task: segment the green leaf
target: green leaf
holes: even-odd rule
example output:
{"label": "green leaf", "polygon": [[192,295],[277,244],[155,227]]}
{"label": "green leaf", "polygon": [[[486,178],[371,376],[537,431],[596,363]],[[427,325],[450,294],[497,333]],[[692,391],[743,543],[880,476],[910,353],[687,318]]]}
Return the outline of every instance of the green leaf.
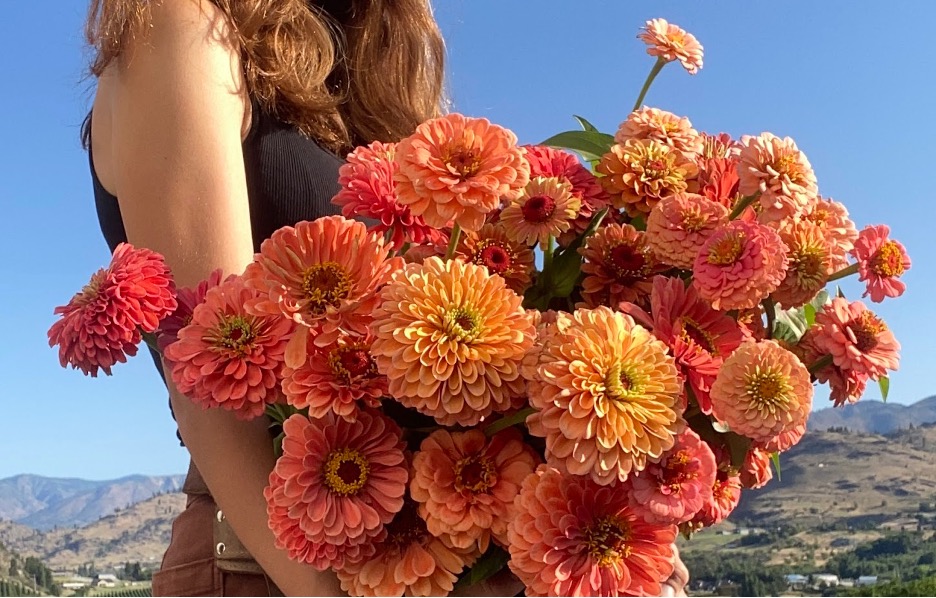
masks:
{"label": "green leaf", "polygon": [[883,376],[878,379],[878,383],[882,396],[883,401],[886,402],[888,397],[889,391],[889,379],[887,376]]}
{"label": "green leaf", "polygon": [[285,432],[281,432],[273,441],[274,453],[276,458],[279,459],[283,454],[283,449],[282,447],[285,436]]}
{"label": "green leaf", "polygon": [[780,458],[779,452],[775,452],[771,453],[771,460],[775,469],[778,481],[782,481],[781,473]]}
{"label": "green leaf", "polygon": [[584,131],[595,132],[599,132],[597,128],[591,123],[583,117],[576,115],[574,117],[581,126]]}
{"label": "green leaf", "polygon": [[724,435],[725,440],[730,452],[731,459],[731,463],[734,468],[740,469],[743,465],[746,456],[752,443],[751,439],[732,432],[729,432]]}
{"label": "green leaf", "polygon": [[712,428],[717,432],[722,433],[726,433],[730,432],[730,427],[725,423],[717,421],[712,421]]}
{"label": "green leaf", "polygon": [[802,309],[791,309],[789,310],[776,310],[776,317],[774,325],[773,338],[793,343],[797,342],[801,338],[808,328],[807,321]]}
{"label": "green leaf", "polygon": [[813,326],[815,322],[816,309],[810,304],[806,304],[803,308],[805,318],[807,327],[807,330]]}
{"label": "green leaf", "polygon": [[602,155],[608,152],[614,141],[613,136],[595,131],[584,130],[586,131],[566,131],[553,136],[541,143],[543,145],[572,150],[580,154],[587,160],[591,161],[600,159]]}
{"label": "green leaf", "polygon": [[467,574],[462,577],[456,585],[459,589],[481,583],[501,571],[506,567],[510,557],[508,553],[499,547],[492,544],[488,551],[483,555],[479,559]]}
{"label": "green leaf", "polygon": [[637,216],[630,221],[630,225],[634,227],[637,231],[646,231],[647,224],[646,219],[642,216]]}

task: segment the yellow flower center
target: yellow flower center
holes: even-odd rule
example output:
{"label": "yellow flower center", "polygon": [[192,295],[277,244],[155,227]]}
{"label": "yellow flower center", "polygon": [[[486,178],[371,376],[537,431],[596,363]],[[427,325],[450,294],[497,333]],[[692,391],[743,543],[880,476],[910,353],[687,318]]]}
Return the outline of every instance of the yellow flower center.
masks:
{"label": "yellow flower center", "polygon": [[491,273],[501,275],[505,274],[510,270],[513,263],[513,255],[509,248],[492,240],[488,239],[480,242],[478,249],[473,259],[473,263],[486,266]]}
{"label": "yellow flower center", "polygon": [[496,474],[494,464],[491,460],[480,455],[473,455],[462,459],[455,464],[455,488],[459,491],[467,490],[472,493],[483,493],[490,489],[496,482]]}
{"label": "yellow flower center", "polygon": [[332,372],[335,377],[343,380],[345,384],[350,384],[352,380],[361,377],[376,377],[376,365],[365,345],[349,345],[331,351],[328,358],[328,362]]}
{"label": "yellow flower center", "polygon": [[822,285],[828,273],[826,264],[827,250],[820,246],[804,246],[795,250],[790,257],[790,268],[795,274],[798,287],[806,289],[812,289]]}
{"label": "yellow flower center", "polygon": [[696,206],[690,206],[681,213],[682,227],[685,231],[694,233],[703,229],[707,222],[707,218],[701,211],[700,207]]}
{"label": "yellow flower center", "polygon": [[630,526],[624,518],[614,515],[609,515],[597,519],[584,530],[584,542],[589,554],[599,566],[606,567],[615,565],[630,556],[632,550],[628,543],[631,538],[631,531]]}
{"label": "yellow flower center", "polygon": [[675,494],[679,493],[685,484],[698,477],[698,472],[692,455],[686,450],[682,450],[670,455],[666,460],[662,483],[663,489],[667,494]]}
{"label": "yellow flower center", "polygon": [[554,214],[557,206],[555,199],[547,195],[536,195],[526,199],[521,208],[521,212],[525,221],[539,224],[548,222]]}
{"label": "yellow flower center", "polygon": [[687,343],[691,342],[715,357],[719,354],[713,336],[703,329],[693,320],[687,317],[683,317],[678,320],[682,327],[679,333],[680,337]]}
{"label": "yellow flower center", "polygon": [[870,261],[871,269],[880,276],[887,277],[893,277],[902,275],[904,271],[904,267],[902,261],[902,253],[897,243],[893,241],[886,241],[872,257]]}
{"label": "yellow flower center", "polygon": [[855,344],[858,350],[864,353],[874,349],[878,343],[877,336],[888,329],[883,321],[868,311],[864,311],[857,318],[850,321],[847,326],[852,333],[855,339]]}
{"label": "yellow flower center", "polygon": [[793,390],[788,377],[777,371],[757,369],[747,377],[746,390],[753,406],[759,411],[773,414],[780,410],[788,404]]}
{"label": "yellow flower center", "polygon": [[613,247],[608,253],[605,260],[619,282],[624,285],[630,285],[646,277],[648,269],[647,255],[637,247],[624,242]]}
{"label": "yellow flower center", "polygon": [[792,177],[799,174],[799,170],[797,157],[795,154],[788,152],[783,152],[771,166],[774,171],[781,175],[785,174]]}
{"label": "yellow flower center", "polygon": [[738,260],[743,250],[745,237],[743,233],[739,232],[733,232],[719,238],[713,243],[709,249],[708,263],[715,265],[724,266],[733,264]]}
{"label": "yellow flower center", "polygon": [[630,400],[634,396],[640,394],[643,389],[638,377],[631,367],[620,364],[616,364],[610,368],[605,380],[606,394],[613,399],[624,401]]}
{"label": "yellow flower center", "polygon": [[368,460],[356,449],[342,448],[333,451],[327,456],[324,469],[324,484],[329,490],[343,496],[349,496],[357,494],[365,485],[369,477],[370,469]]}
{"label": "yellow flower center", "polygon": [[342,266],[335,262],[325,262],[311,266],[303,273],[302,290],[309,303],[311,311],[316,314],[324,313],[328,306],[338,306],[341,300],[349,296],[352,285],[349,274]]}
{"label": "yellow flower center", "polygon": [[229,351],[239,356],[244,356],[251,349],[256,336],[252,323],[252,317],[239,316],[223,316],[211,341],[215,347]]}
{"label": "yellow flower center", "polygon": [[443,331],[451,338],[465,342],[469,342],[475,339],[480,333],[482,329],[481,320],[478,314],[472,310],[467,308],[457,308],[449,311],[443,318]]}
{"label": "yellow flower center", "polygon": [[74,302],[79,306],[84,306],[89,304],[97,298],[101,285],[105,281],[107,274],[106,269],[101,269],[93,275],[89,281],[74,298]]}
{"label": "yellow flower center", "polygon": [[480,157],[475,150],[466,148],[462,146],[456,146],[450,150],[443,160],[451,173],[457,175],[462,182],[477,174],[480,169]]}

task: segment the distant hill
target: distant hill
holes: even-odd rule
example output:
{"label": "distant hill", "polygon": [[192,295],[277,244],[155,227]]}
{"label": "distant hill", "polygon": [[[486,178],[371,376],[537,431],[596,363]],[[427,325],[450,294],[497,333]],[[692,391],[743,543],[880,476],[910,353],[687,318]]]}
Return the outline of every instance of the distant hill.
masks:
{"label": "distant hill", "polygon": [[839,408],[827,408],[812,413],[808,421],[808,429],[813,430],[827,430],[834,427],[844,427],[851,431],[880,434],[888,434],[901,429],[907,429],[911,424],[915,426],[936,422],[936,395],[909,405],[866,400]]}
{"label": "distant hill", "polygon": [[117,509],[125,508],[160,493],[177,492],[181,487],[184,476],[149,476],[135,475],[108,481],[92,481],[76,479],[49,478],[26,474],[0,480],[0,520],[8,520],[40,530],[88,524],[112,513]]}

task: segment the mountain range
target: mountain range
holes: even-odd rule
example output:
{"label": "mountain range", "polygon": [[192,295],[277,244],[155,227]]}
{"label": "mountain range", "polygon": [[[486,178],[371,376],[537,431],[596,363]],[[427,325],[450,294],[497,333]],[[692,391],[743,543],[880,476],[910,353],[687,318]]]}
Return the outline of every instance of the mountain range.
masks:
{"label": "mountain range", "polygon": [[850,431],[879,434],[889,434],[899,430],[930,423],[936,422],[936,396],[932,396],[908,405],[868,400],[864,400],[838,408],[827,408],[812,413],[808,421],[808,429],[813,430],[827,430],[831,428],[846,428]]}

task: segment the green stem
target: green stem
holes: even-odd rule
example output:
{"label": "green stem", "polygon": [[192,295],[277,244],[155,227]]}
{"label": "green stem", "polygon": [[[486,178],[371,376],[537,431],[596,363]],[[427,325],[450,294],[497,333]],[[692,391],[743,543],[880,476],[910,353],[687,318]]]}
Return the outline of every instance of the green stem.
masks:
{"label": "green stem", "polygon": [[762,305],[766,314],[767,319],[766,332],[766,339],[772,339],[772,338],[776,316],[776,307],[774,302],[769,296],[762,301]]}
{"label": "green stem", "polygon": [[649,89],[653,81],[660,72],[667,62],[667,61],[662,58],[658,58],[651,70],[643,86],[632,111],[636,111],[640,108]]}
{"label": "green stem", "polygon": [[155,333],[142,332],[141,336],[144,341],[150,349],[161,355],[161,352],[158,346],[157,337]]}
{"label": "green stem", "polygon": [[848,266],[834,273],[829,277],[828,282],[831,282],[854,274],[858,272],[859,266],[857,262]]}
{"label": "green stem", "polygon": [[512,426],[523,423],[531,415],[538,411],[534,408],[530,407],[521,410],[511,415],[499,419],[487,426],[484,430],[485,434],[490,437],[503,430]]}
{"label": "green stem", "polygon": [[456,248],[457,248],[461,233],[461,229],[458,223],[455,223],[452,230],[450,240],[445,257],[445,261],[451,260],[454,255]]}
{"label": "green stem", "polygon": [[755,194],[750,196],[746,196],[740,199],[732,210],[729,216],[729,220],[733,220],[740,216],[746,208],[752,204],[757,198],[759,194]]}
{"label": "green stem", "polygon": [[555,247],[555,239],[551,234],[544,249],[544,265],[543,272],[550,272],[552,266]]}
{"label": "green stem", "polygon": [[814,374],[820,370],[832,364],[833,363],[833,359],[832,355],[824,355],[811,365],[807,368],[810,374]]}

